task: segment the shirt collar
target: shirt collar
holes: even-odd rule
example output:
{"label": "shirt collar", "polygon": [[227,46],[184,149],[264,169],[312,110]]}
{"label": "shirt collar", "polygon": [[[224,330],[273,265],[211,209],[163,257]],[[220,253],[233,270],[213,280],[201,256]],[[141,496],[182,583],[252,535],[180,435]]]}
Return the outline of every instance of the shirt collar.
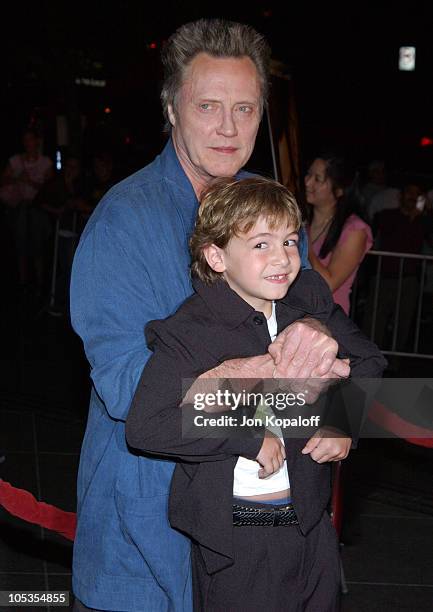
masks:
{"label": "shirt collar", "polygon": [[[289,312],[293,314],[293,320],[309,315],[316,316],[329,311],[332,298],[329,291],[323,291],[318,283],[318,274],[311,270],[304,270],[296,278],[285,297],[276,302],[277,321],[278,314],[284,312],[286,319]],[[224,280],[217,281],[209,285],[194,277],[192,284],[195,291],[203,300],[216,317],[226,326],[231,329],[238,327],[252,315],[264,317],[263,313],[258,312],[230,288]]]}
{"label": "shirt collar", "polygon": [[333,302],[329,288],[321,276],[316,272],[310,269],[302,269],[290,287],[286,295],[282,299],[277,302],[277,315],[281,307],[286,307],[299,312],[304,316],[316,316],[323,315],[329,312]]}
{"label": "shirt collar", "polygon": [[164,178],[174,184],[176,188],[182,191],[187,195],[197,201],[197,198],[191,183],[181,165],[173,144],[171,136],[158,158],[161,173]]}
{"label": "shirt collar", "polygon": [[218,319],[222,321],[224,325],[232,329],[237,327],[253,314],[264,317],[263,313],[257,313],[251,305],[250,305],[235,292],[230,287],[224,280],[219,280],[209,285],[194,277],[192,281],[193,287],[196,292],[202,299],[206,305]]}

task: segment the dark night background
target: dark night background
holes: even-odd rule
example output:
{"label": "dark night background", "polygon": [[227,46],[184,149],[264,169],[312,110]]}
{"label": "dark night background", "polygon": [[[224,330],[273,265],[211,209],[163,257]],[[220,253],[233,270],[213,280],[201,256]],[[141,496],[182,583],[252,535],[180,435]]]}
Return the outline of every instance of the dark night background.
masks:
{"label": "dark night background", "polygon": [[[363,170],[372,159],[385,159],[394,177],[407,172],[423,175],[427,188],[433,188],[433,145],[420,147],[421,138],[433,140],[433,1],[414,1],[402,9],[392,2],[280,2],[274,1],[250,2],[117,0],[113,2],[36,0],[2,3],[0,106],[0,169],[11,155],[21,150],[21,130],[30,124],[43,131],[45,152],[54,159],[57,147],[56,116],[67,117],[71,153],[81,156],[88,169],[93,152],[112,151],[119,178],[145,165],[159,152],[164,141],[159,96],[161,73],[159,54],[164,41],[180,24],[202,17],[225,17],[251,24],[268,37],[275,58],[285,63],[292,77],[298,117],[302,165],[326,147],[343,149]],[[0,239],[0,276],[3,290],[0,311],[0,478],[51,504],[69,512],[76,510],[76,478],[80,449],[88,411],[89,371],[79,338],[71,331],[64,301],[70,265],[65,265],[75,247],[77,234],[63,240],[63,260],[54,256],[49,242],[49,283],[54,279],[61,290],[50,289],[50,304],[30,286],[19,287],[6,225]],[[433,537],[432,450],[401,440],[378,440],[363,440],[346,463],[342,559],[350,592],[343,599],[342,612],[432,611]],[[0,590],[71,590],[72,543],[53,533],[13,517],[0,507]],[[431,359],[406,358],[399,361],[399,374],[408,377],[431,376]],[[432,355],[431,292],[426,297],[420,347]],[[398,72],[399,46],[416,46],[416,72]],[[106,87],[91,87],[76,83],[77,78],[106,82]]]}
{"label": "dark night background", "polygon": [[[266,35],[272,46],[274,57],[286,63],[293,77],[299,118],[301,153],[304,161],[326,146],[342,148],[362,165],[375,158],[385,158],[393,169],[433,174],[433,146],[420,147],[421,137],[433,137],[433,90],[431,83],[433,60],[433,2],[415,1],[402,9],[389,2],[338,3],[223,2],[171,1],[149,3],[134,0],[106,2],[55,2],[47,1],[9,5],[8,18],[4,20],[3,40],[5,64],[2,72],[0,125],[1,129],[0,162],[19,149],[20,131],[31,120],[43,127],[46,153],[53,155],[55,150],[55,117],[60,114],[68,116],[71,145],[86,157],[93,148],[112,148],[127,169],[142,166],[160,150],[162,119],[159,107],[160,64],[159,53],[164,40],[182,23],[204,16],[220,16],[249,23]],[[417,63],[415,72],[398,72],[398,48],[403,45],[416,45]],[[75,79],[85,77],[107,81],[104,88],[75,85]],[[80,131],[81,115],[86,117],[87,129]]]}

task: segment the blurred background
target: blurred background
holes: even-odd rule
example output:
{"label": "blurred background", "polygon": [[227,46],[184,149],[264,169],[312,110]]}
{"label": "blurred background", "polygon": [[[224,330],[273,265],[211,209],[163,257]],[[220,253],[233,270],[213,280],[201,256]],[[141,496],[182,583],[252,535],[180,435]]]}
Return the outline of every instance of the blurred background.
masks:
{"label": "blurred background", "polygon": [[[10,4],[1,43],[3,66],[0,88],[0,161],[4,162],[20,146],[20,131],[24,125],[31,124],[43,128],[45,153],[54,156],[58,147],[70,146],[86,157],[103,144],[115,152],[126,171],[149,161],[160,150],[162,118],[159,102],[160,69],[159,54],[164,41],[181,23],[201,17],[219,16],[247,22],[266,35],[272,46],[274,58],[284,63],[293,82],[300,128],[302,160],[307,160],[327,144],[349,150],[361,166],[372,159],[386,159],[392,167],[427,173],[433,172],[433,90],[431,83],[433,48],[431,29],[433,22],[433,4],[423,0],[398,8],[387,2],[280,3],[275,1],[242,3],[224,2],[166,1],[163,5],[132,0],[105,2],[54,2],[43,0],[37,3]],[[399,49],[404,46],[416,47],[416,66],[414,71],[399,71]]]}

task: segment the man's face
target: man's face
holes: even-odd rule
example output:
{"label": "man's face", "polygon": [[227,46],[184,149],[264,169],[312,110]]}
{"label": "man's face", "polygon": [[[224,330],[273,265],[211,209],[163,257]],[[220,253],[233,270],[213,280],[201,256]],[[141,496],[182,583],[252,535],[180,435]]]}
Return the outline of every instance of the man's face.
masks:
{"label": "man's face", "polygon": [[231,288],[249,304],[269,317],[272,310],[272,301],[283,298],[299,272],[301,264],[298,248],[298,231],[284,220],[275,227],[271,227],[265,217],[260,217],[251,229],[247,232],[241,232],[231,238],[227,246],[223,250],[213,245],[210,250],[217,248],[219,256],[216,266],[211,266],[218,272],[222,272],[225,279]]}
{"label": "man's face", "polygon": [[251,156],[261,116],[261,94],[257,70],[250,58],[215,58],[201,52],[192,61],[186,70],[184,81],[177,95],[175,108],[169,105],[169,116],[173,127],[172,134],[174,145],[181,164],[197,194],[215,177],[235,175]]}

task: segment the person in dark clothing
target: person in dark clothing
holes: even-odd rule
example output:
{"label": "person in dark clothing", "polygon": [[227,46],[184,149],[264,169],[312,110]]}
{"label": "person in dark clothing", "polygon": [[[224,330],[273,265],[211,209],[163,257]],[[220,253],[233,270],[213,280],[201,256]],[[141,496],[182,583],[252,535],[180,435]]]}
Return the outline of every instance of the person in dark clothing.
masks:
{"label": "person in dark clothing", "polygon": [[113,158],[110,153],[102,151],[94,155],[92,159],[92,170],[86,186],[85,192],[86,196],[78,210],[80,214],[80,231],[84,226],[95,208],[102,198],[117,181],[115,175]]}
{"label": "person in dark clothing", "polygon": [[60,221],[62,229],[75,230],[76,222],[76,211],[84,204],[84,191],[80,160],[70,154],[65,161],[63,171],[45,184],[35,198],[30,218],[30,241],[35,270],[38,289],[42,290],[47,279],[47,259],[51,252],[47,252],[54,234],[57,221]]}
{"label": "person in dark clothing", "polygon": [[[219,179],[203,195],[191,243],[193,283],[195,293],[168,319],[150,322],[146,327],[147,346],[154,352],[143,372],[126,421],[126,440],[132,448],[177,460],[170,491],[169,516],[171,525],[193,539],[193,581],[195,610],[210,612],[219,610],[328,611],[338,610],[339,562],[337,539],[326,511],[330,495],[330,463],[347,457],[352,439],[343,433],[338,436],[322,428],[309,439],[284,438],[282,430],[267,431],[260,436],[227,436],[228,428],[223,428],[219,437],[207,436],[194,438],[182,435],[182,420],[186,413],[193,414],[200,378],[185,394],[181,386],[185,379],[195,379],[226,360],[270,353],[278,364],[278,343],[274,343],[277,333],[296,320],[310,316],[326,325],[339,344],[339,357],[349,360],[353,376],[380,376],[386,364],[376,346],[367,339],[334,303],[325,281],[314,270],[301,270],[297,244],[301,218],[294,197],[281,185],[267,178]],[[278,365],[273,376],[278,377]]]}
{"label": "person in dark clothing", "polygon": [[[396,320],[396,310],[398,299],[398,290],[400,270],[400,258],[388,256],[381,261],[381,274],[377,306],[374,340],[382,349],[389,348],[386,344],[387,329],[390,321],[393,329],[397,326],[396,350],[407,351],[410,330],[413,323],[418,302],[421,297],[419,293],[418,271],[419,265],[418,260],[405,258],[402,273],[402,277],[404,285],[404,299],[400,299],[398,320]],[[388,252],[421,254],[426,232],[424,217],[417,208],[417,198],[423,194],[421,186],[415,181],[407,181],[402,190],[399,208],[381,211],[375,217],[376,242],[378,250]],[[376,279],[372,278],[366,312],[364,327],[366,333],[370,334],[372,329],[374,297]]]}

